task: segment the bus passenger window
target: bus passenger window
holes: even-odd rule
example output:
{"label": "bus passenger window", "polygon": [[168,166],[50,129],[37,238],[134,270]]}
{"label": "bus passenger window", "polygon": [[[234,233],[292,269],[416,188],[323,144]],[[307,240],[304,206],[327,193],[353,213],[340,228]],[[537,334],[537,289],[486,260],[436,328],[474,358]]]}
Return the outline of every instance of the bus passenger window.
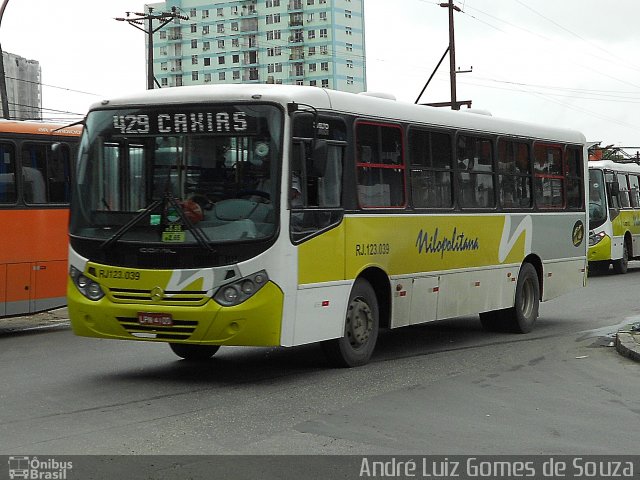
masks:
{"label": "bus passenger window", "polygon": [[46,144],[26,144],[22,150],[22,182],[24,199],[26,203],[35,204],[42,204],[47,202],[47,196],[45,178],[46,178],[47,148]]}
{"label": "bus passenger window", "polygon": [[510,209],[517,208],[529,208],[532,204],[529,145],[523,142],[513,141],[501,138],[498,142],[497,155],[497,160],[498,182],[499,186],[498,193],[502,207]]}
{"label": "bus passenger window", "polygon": [[458,137],[457,164],[459,191],[459,205],[464,208],[491,208],[495,206],[492,152],[492,144],[490,140],[462,135]]}
{"label": "bus passenger window", "polygon": [[621,208],[628,208],[631,206],[629,192],[630,194],[630,190],[628,185],[627,180],[626,174],[617,174],[617,179],[619,187],[619,191],[618,200],[619,198]]}
{"label": "bus passenger window", "polygon": [[566,188],[567,190],[567,208],[582,208],[584,204],[583,197],[584,190],[583,183],[583,171],[582,148],[568,147],[566,151],[567,163]]}
{"label": "bus passenger window", "polygon": [[635,208],[640,207],[640,187],[638,177],[637,175],[629,175],[630,194],[630,198],[631,206]]}
{"label": "bus passenger window", "polygon": [[13,146],[9,144],[0,144],[0,203],[15,203],[17,198],[16,191],[15,164],[15,156]]}
{"label": "bus passenger window", "polygon": [[452,160],[451,137],[448,133],[430,132],[411,128],[409,135],[409,151],[411,167],[411,192],[413,206],[419,208],[449,208],[453,205],[452,188]]}
{"label": "bus passenger window", "polygon": [[564,207],[564,193],[565,185],[562,164],[562,148],[558,145],[552,145],[537,143],[534,148],[535,197],[537,206],[541,208],[552,208],[557,209]]}
{"label": "bus passenger window", "polygon": [[401,207],[405,205],[404,166],[402,138],[402,129],[398,126],[382,125],[360,122],[356,127],[358,199],[361,207]]}

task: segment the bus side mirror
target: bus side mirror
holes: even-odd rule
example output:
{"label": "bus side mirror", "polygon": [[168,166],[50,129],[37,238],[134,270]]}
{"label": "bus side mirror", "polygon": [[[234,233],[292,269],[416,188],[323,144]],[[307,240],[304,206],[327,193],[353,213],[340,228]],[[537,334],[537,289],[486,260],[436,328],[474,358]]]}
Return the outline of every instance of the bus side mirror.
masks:
{"label": "bus side mirror", "polygon": [[320,177],[320,176],[324,176],[326,169],[328,150],[328,145],[326,140],[322,140],[318,139],[315,143],[311,159],[312,165],[312,175]]}

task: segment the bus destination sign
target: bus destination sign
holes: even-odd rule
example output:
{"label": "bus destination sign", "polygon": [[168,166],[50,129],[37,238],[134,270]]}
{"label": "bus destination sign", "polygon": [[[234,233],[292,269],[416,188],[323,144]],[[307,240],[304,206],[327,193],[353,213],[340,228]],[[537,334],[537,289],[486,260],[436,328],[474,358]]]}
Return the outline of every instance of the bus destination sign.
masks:
{"label": "bus destination sign", "polygon": [[257,133],[257,123],[253,117],[248,117],[245,111],[229,110],[224,110],[209,111],[172,112],[113,114],[113,127],[119,134],[141,135],[202,134],[223,135],[251,135]]}

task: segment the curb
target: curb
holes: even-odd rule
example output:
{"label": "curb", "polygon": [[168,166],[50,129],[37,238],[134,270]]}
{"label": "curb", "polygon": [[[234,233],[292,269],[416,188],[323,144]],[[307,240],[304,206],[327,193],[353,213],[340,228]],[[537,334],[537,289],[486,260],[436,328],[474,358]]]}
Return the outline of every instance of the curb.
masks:
{"label": "curb", "polygon": [[0,336],[28,332],[48,330],[66,328],[70,327],[66,306],[61,308],[37,313],[29,315],[8,317],[0,318]]}
{"label": "curb", "polygon": [[617,351],[622,355],[636,361],[640,362],[640,345],[633,334],[623,331],[617,332],[615,346]]}

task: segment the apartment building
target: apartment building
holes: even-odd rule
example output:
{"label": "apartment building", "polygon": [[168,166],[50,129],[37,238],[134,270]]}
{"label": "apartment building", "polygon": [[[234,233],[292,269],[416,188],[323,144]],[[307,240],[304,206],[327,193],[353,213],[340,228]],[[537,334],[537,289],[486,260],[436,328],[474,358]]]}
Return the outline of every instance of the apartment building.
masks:
{"label": "apartment building", "polygon": [[[42,97],[41,68],[39,62],[35,60],[30,60],[18,55],[6,52],[3,52],[3,58],[7,91],[7,96],[9,107],[9,114],[12,119],[26,120],[27,119],[42,119]],[[0,104],[0,113],[3,107]]]}
{"label": "apartment building", "polygon": [[364,30],[364,0],[167,0],[166,2],[147,4],[146,11],[153,8],[153,13],[168,11],[173,7],[189,20],[175,19],[153,34],[154,75],[161,88],[185,85],[233,83],[267,83],[308,85],[350,92],[366,91],[365,39]]}

